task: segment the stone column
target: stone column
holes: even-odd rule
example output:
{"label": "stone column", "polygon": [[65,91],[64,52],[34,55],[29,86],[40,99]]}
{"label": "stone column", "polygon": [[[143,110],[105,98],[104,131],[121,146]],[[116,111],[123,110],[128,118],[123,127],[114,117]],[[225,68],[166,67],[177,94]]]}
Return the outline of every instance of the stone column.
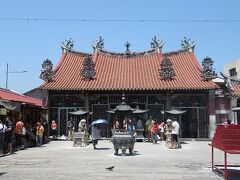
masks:
{"label": "stone column", "polygon": [[214,135],[216,127],[216,122],[215,107],[215,91],[213,90],[211,90],[209,91],[208,106],[209,122],[209,126],[208,135],[210,139],[212,139]]}
{"label": "stone column", "polygon": [[87,91],[85,94],[85,108],[88,112],[90,110],[89,103],[90,105],[89,98],[89,93]]}
{"label": "stone column", "polygon": [[230,110],[234,107],[237,107],[237,98],[231,98],[230,103],[230,104],[229,119],[233,122],[231,123],[237,124],[237,112],[234,112]]}

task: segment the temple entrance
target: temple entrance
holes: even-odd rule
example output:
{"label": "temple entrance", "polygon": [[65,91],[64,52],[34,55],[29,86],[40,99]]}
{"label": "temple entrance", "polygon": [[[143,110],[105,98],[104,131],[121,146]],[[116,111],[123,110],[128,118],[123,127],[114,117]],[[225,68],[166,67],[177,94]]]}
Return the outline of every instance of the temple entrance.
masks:
{"label": "temple entrance", "polygon": [[[106,104],[92,104],[92,109],[93,113],[92,117],[92,121],[99,119],[103,119],[108,120],[107,115],[108,105]],[[99,125],[101,136],[102,137],[109,137],[110,135],[109,125],[108,124],[106,128],[106,125]]]}
{"label": "temple entrance", "polygon": [[154,119],[159,123],[159,122],[164,121],[164,114],[163,116],[162,111],[164,111],[164,105],[162,104],[149,104],[148,106],[149,112],[148,112],[152,117]]}
{"label": "temple entrance", "polygon": [[58,108],[58,118],[57,122],[58,126],[58,135],[63,135],[67,136],[68,132],[68,130],[67,123],[70,118],[71,115],[67,112],[72,112],[78,110],[75,108]]}
{"label": "temple entrance", "polygon": [[59,108],[51,108],[50,111],[50,116],[49,123],[51,126],[51,121],[54,120],[56,121],[58,128],[57,127],[58,133],[58,135],[65,135],[65,137],[68,133],[68,129],[67,124],[68,120],[73,116],[68,112],[73,112],[79,109],[79,107],[63,107]]}
{"label": "temple entrance", "polygon": [[187,112],[181,115],[180,118],[180,137],[187,138],[206,138],[207,136],[207,119],[206,108],[202,108],[196,107],[198,108],[180,108],[183,110],[187,110]]}

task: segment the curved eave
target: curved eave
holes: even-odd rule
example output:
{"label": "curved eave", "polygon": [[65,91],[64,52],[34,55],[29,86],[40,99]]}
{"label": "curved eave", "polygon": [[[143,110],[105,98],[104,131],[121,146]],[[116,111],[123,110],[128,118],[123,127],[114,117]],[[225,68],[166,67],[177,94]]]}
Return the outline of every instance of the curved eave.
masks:
{"label": "curved eave", "polygon": [[169,87],[165,88],[44,88],[44,89],[52,91],[107,91],[105,90],[110,91],[148,91],[161,90],[165,91],[164,90],[170,91],[168,90],[206,90],[219,89],[216,87],[208,87],[190,88],[186,87],[172,88]]}

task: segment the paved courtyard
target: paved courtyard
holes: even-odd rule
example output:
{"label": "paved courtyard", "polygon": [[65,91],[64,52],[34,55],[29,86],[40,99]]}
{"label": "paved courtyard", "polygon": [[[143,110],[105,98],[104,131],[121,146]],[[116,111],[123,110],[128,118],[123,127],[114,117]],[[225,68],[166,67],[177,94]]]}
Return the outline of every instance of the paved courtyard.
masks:
{"label": "paved courtyard", "polygon": [[[127,179],[161,179],[165,180],[170,179],[176,180],[181,179],[181,180],[186,179],[190,180],[197,179],[223,179],[211,171],[211,149],[208,145],[209,141],[186,141],[182,143],[182,149],[169,149],[164,147],[164,143],[160,144],[145,143],[139,142],[135,143],[134,156],[114,156],[114,151],[112,143],[108,140],[103,140],[99,142],[97,150],[93,150],[92,145],[85,147],[73,147],[71,141],[53,141],[39,148],[30,148],[20,151],[18,151],[11,155],[0,158],[0,180],[23,179],[42,179],[49,179],[47,180],[56,179]],[[223,163],[223,152],[216,150],[216,158],[218,158],[218,163]],[[235,164],[240,161],[239,156],[235,155],[229,157],[229,161]],[[116,167],[111,171],[106,170],[105,167],[114,166]]]}

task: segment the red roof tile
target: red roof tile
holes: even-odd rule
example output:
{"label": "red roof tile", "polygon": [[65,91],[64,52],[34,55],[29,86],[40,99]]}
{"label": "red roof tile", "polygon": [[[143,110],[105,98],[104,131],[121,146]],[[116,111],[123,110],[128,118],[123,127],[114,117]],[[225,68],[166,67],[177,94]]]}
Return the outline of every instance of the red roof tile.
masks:
{"label": "red roof tile", "polygon": [[[201,67],[196,58],[193,52],[187,51],[180,51],[176,52],[168,53],[162,55],[161,53],[155,52],[128,57],[119,55],[115,55],[103,52],[99,52],[92,55],[95,65],[96,75],[96,79],[92,80],[85,80],[80,76],[80,72],[84,58],[87,56],[84,54],[73,52],[67,52],[63,54],[57,67],[55,70],[55,75],[52,81],[43,84],[41,88],[52,90],[194,90],[192,89],[198,90],[218,88],[216,84],[211,81],[204,81],[200,76],[200,69]],[[176,75],[173,80],[167,81],[160,79],[159,72],[160,64],[163,58],[163,55],[169,57],[173,65]]]}
{"label": "red roof tile", "polygon": [[240,84],[235,84],[234,86],[233,84],[233,89],[235,94],[238,96],[240,96]]}
{"label": "red roof tile", "polygon": [[42,107],[43,105],[43,101],[40,99],[35,98],[23,95],[12,91],[0,88],[0,101],[1,99],[5,100],[18,102],[25,103],[31,105]]}

